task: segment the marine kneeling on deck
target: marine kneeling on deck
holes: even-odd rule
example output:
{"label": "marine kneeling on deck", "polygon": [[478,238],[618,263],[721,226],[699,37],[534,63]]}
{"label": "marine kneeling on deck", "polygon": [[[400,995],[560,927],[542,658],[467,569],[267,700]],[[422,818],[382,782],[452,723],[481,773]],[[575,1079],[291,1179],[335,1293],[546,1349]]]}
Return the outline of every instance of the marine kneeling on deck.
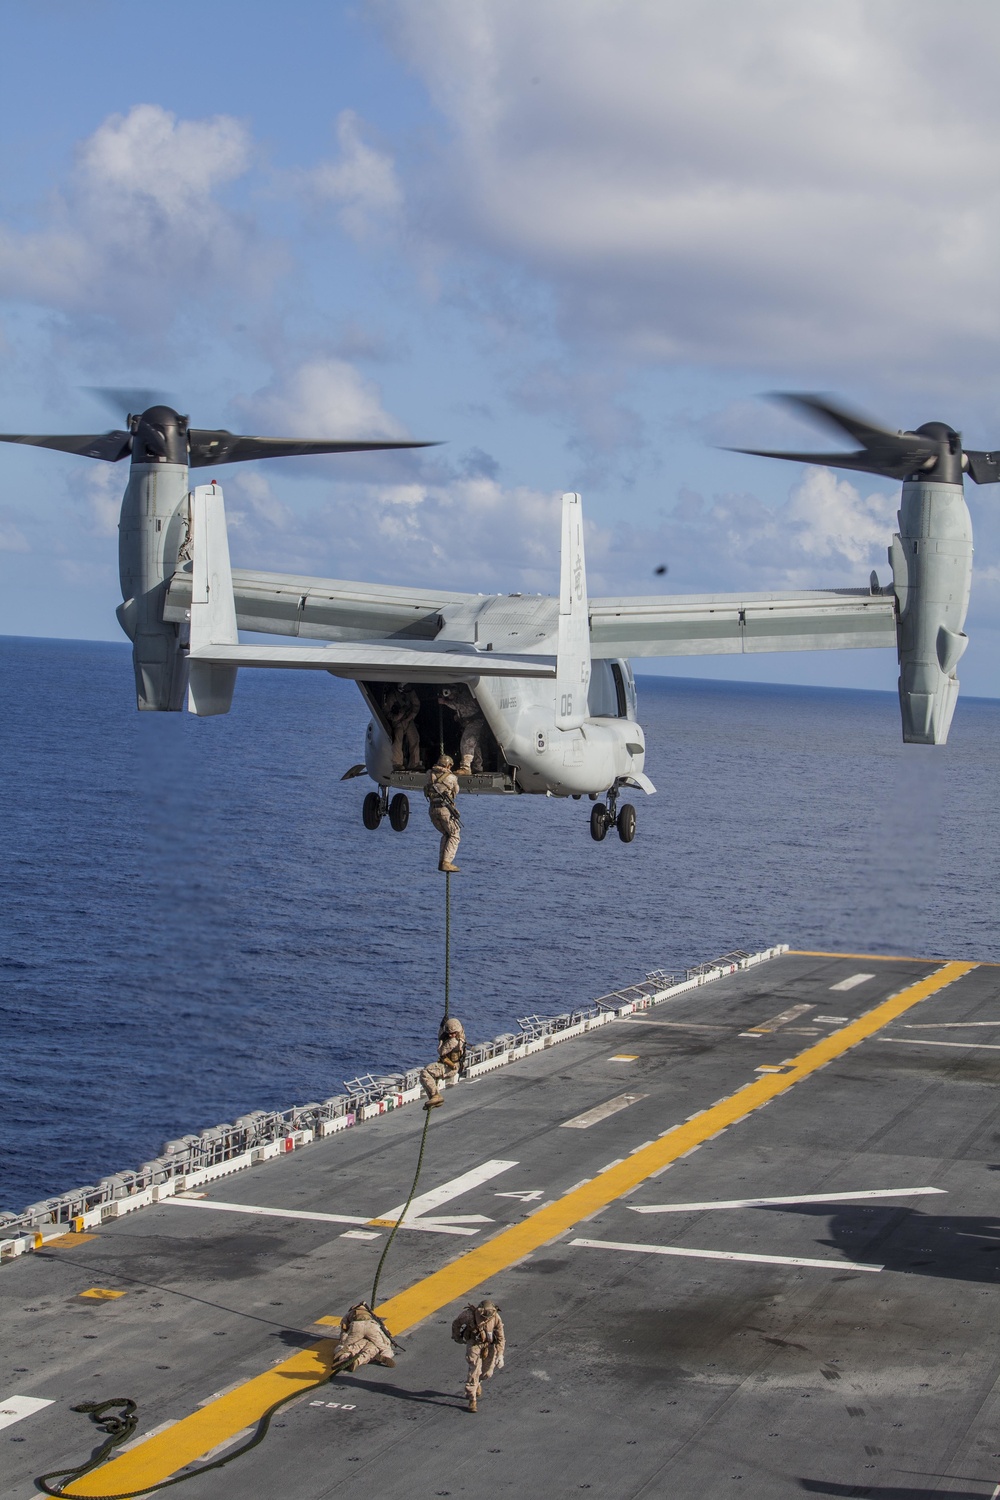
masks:
{"label": "marine kneeling on deck", "polygon": [[339,1338],[333,1352],[334,1369],[340,1368],[352,1373],[370,1362],[387,1367],[395,1367],[392,1344],[381,1323],[366,1303],[360,1302],[352,1307],[341,1321]]}
{"label": "marine kneeling on deck", "polygon": [[481,1394],[481,1382],[488,1379],[504,1365],[505,1333],[499,1308],[491,1299],[485,1299],[477,1305],[468,1305],[452,1324],[452,1339],[465,1345],[468,1370],[465,1392],[470,1412],[477,1412],[477,1399]]}

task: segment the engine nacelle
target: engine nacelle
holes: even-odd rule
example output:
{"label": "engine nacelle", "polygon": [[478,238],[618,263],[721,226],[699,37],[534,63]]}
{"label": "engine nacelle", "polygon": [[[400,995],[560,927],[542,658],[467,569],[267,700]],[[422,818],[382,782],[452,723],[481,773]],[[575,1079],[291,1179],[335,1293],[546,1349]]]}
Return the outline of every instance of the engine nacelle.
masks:
{"label": "engine nacelle", "polygon": [[971,520],[961,484],[908,481],[903,484],[898,534],[894,536],[888,553],[899,607],[897,639],[900,668],[899,691],[904,743],[945,744],[960,690],[955,668],[969,641],[963,630],[970,596],[973,548]]}
{"label": "engine nacelle", "polygon": [[138,709],[175,712],[183,709],[188,678],[187,645],[188,628],[162,621],[162,610],[168,582],[177,567],[179,552],[188,535],[188,470],[187,465],[133,462],[122,506],[119,530],[119,564],[123,602],[116,611],[119,622],[132,643]]}

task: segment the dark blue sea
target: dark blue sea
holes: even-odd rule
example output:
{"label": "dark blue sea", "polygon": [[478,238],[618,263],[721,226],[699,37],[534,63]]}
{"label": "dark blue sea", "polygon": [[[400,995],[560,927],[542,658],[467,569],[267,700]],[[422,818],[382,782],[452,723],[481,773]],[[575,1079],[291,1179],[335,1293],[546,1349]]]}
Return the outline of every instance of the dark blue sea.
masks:
{"label": "dark blue sea", "polygon": [[[436,871],[437,837],[417,803],[407,832],[365,831],[359,814],[367,781],[340,782],[342,771],[360,759],[367,715],[357,690],[324,674],[243,672],[227,719],[135,713],[128,645],[1,639],[4,782],[0,964],[2,1208],[13,1209],[155,1156],[165,1140],[248,1112],[330,1096],[359,1071],[407,1067],[431,1053],[442,1004],[444,880]],[[469,798],[454,893],[452,1005],[476,1040],[511,1028],[518,1015],[555,1013],[660,967],[676,970],[727,951],[785,941],[795,947],[1000,960],[997,924],[1000,701],[962,699],[947,748],[903,747],[895,695],[646,678],[638,684],[655,798],[637,797],[640,829],[633,845],[590,840],[586,801]]]}

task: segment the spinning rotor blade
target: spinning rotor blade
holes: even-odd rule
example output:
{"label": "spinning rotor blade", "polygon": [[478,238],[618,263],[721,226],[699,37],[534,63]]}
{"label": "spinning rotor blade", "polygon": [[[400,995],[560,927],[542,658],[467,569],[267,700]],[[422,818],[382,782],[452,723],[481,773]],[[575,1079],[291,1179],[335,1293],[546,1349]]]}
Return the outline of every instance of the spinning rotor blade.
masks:
{"label": "spinning rotor blade", "polygon": [[988,452],[976,450],[965,450],[965,457],[967,461],[967,470],[977,485],[1000,482],[1000,452]]}
{"label": "spinning rotor blade", "polygon": [[237,435],[223,429],[213,430],[191,428],[188,434],[190,467],[199,467],[279,456],[302,456],[366,451],[408,449],[439,445],[433,442],[405,441],[350,441],[304,440]]}
{"label": "spinning rotor blade", "polygon": [[78,455],[100,459],[114,463],[130,454],[133,436],[129,432],[117,430],[102,434],[90,435],[46,435],[0,434],[0,441],[41,447]]}
{"label": "spinning rotor blade", "polygon": [[794,453],[765,450],[736,449],[732,451],[807,463],[862,471],[901,480],[918,471],[933,469],[943,449],[953,453],[960,437],[942,424],[926,424],[937,431],[894,432],[833,403],[829,398],[806,394],[776,393],[775,398],[817,416],[827,424],[861,444],[860,450],[850,453]]}
{"label": "spinning rotor blade", "polygon": [[120,388],[87,386],[83,388],[96,399],[117,418],[141,413],[154,406],[174,406],[173,400],[160,392],[139,388]]}

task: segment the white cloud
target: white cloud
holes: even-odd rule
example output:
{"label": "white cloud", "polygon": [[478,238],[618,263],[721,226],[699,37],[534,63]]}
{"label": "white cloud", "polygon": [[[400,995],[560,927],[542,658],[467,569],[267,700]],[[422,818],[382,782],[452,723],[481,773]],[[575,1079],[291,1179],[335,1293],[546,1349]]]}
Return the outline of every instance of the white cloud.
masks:
{"label": "white cloud", "polygon": [[111,539],[117,535],[123,492],[128,479],[128,470],[125,464],[114,465],[92,461],[81,465],[74,472],[70,481],[70,488],[75,494],[77,482],[84,499],[89,520],[88,529],[98,536]]}
{"label": "white cloud", "polygon": [[331,357],[317,357],[302,364],[253,396],[235,403],[254,429],[268,435],[310,438],[362,439],[366,438],[396,440],[407,437],[403,426],[385,411],[377,386],[346,361]]}
{"label": "white cloud", "polygon": [[337,206],[341,224],[352,237],[360,240],[369,237],[377,224],[395,216],[402,205],[402,194],[392,158],[365,141],[362,136],[360,118],[351,110],[344,110],[338,115],[335,128],[340,154],[337,160],[324,163],[304,175],[304,185],[312,194]]}
{"label": "white cloud", "polygon": [[5,551],[19,553],[26,553],[31,550],[27,539],[20,527],[0,516],[0,551]]}
{"label": "white cloud", "polygon": [[101,316],[158,335],[174,314],[202,299],[238,289],[243,295],[262,290],[278,265],[273,248],[261,241],[251,222],[221,201],[224,190],[248,172],[251,162],[251,140],[244,124],[228,116],[184,121],[157,105],[142,103],[124,115],[111,115],[79,148],[73,172],[63,191],[49,199],[40,228],[27,229],[0,222],[0,295],[87,317]]}
{"label": "white cloud", "polygon": [[[506,487],[490,476],[443,473],[438,478],[396,483],[347,483],[334,480],[321,504],[301,498],[298,505],[286,505],[274,499],[278,476],[254,474],[248,471],[223,477],[229,514],[237,520],[233,546],[236,565],[325,576],[483,592],[523,591],[549,593],[558,591],[560,497],[523,487]],[[588,533],[606,552],[611,537],[591,527]]]}
{"label": "white cloud", "polygon": [[423,76],[450,127],[450,141],[424,185],[418,223],[447,249],[502,259],[540,279],[553,293],[566,340],[594,340],[636,359],[798,368],[894,369],[902,379],[932,380],[995,370],[1000,304],[995,268],[1000,250],[1000,99],[994,85],[1000,11],[986,0],[946,9],[930,0],[766,0],[751,6],[736,0],[503,0],[374,0],[396,45]]}
{"label": "white cloud", "polygon": [[882,491],[863,492],[828,469],[810,468],[791,490],[786,503],[772,510],[751,494],[719,494],[708,501],[695,492],[685,492],[657,530],[645,535],[625,531],[616,543],[630,590],[638,591],[643,576],[649,577],[648,559],[668,564],[667,587],[676,592],[864,587],[873,568],[885,584],[892,577],[885,554],[896,525],[897,497]]}

